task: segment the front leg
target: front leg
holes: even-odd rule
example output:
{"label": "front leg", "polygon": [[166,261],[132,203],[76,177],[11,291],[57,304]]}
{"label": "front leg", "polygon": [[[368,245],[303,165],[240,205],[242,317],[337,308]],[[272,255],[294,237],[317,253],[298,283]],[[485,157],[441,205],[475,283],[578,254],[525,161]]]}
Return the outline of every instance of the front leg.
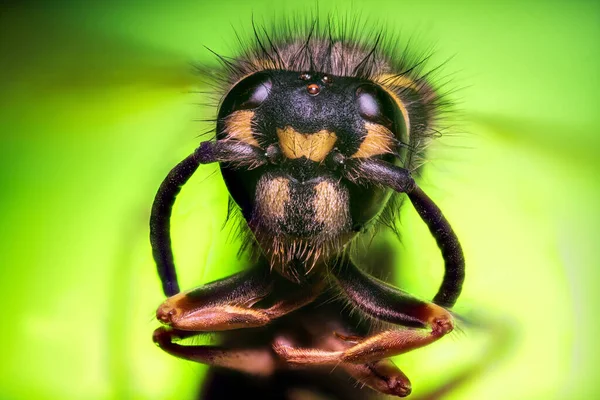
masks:
{"label": "front leg", "polygon": [[406,326],[423,327],[428,329],[390,329],[362,339],[352,338],[353,345],[345,350],[335,351],[326,351],[318,349],[305,349],[295,348],[279,343],[274,346],[276,352],[286,361],[295,364],[307,364],[334,365],[340,363],[350,363],[355,364],[375,362],[390,357],[430,344],[454,329],[454,320],[449,312],[436,304],[419,300],[396,288],[372,277],[360,270],[352,262],[348,262],[333,272],[338,284],[344,293],[355,306],[376,319]]}
{"label": "front leg", "polygon": [[341,366],[347,373],[361,383],[369,387],[378,392],[393,396],[404,397],[408,396],[411,392],[411,383],[403,372],[389,359],[384,359],[373,362],[360,364],[346,363],[342,363]]}
{"label": "front leg", "polygon": [[154,331],[153,340],[160,348],[169,354],[176,357],[212,366],[232,369],[250,374],[267,376],[271,374],[276,367],[278,362],[275,358],[271,349],[267,347],[251,348],[234,348],[222,346],[204,345],[200,345],[186,346],[175,343],[176,340],[191,336],[196,333],[172,330],[164,327],[160,327]]}
{"label": "front leg", "polygon": [[268,266],[262,264],[257,267],[168,298],[157,310],[157,318],[168,327],[160,327],[154,332],[153,341],[165,351],[174,356],[210,365],[236,369],[247,373],[268,374],[275,368],[276,361],[270,348],[234,348],[218,346],[187,346],[174,343],[174,341],[204,332],[212,332],[263,326],[271,321],[307,304],[316,298],[322,289],[324,281],[291,286],[270,273]]}
{"label": "front leg", "polygon": [[[363,385],[367,386],[378,392],[393,396],[404,397],[408,396],[411,392],[411,383],[404,373],[389,359],[383,359],[372,362],[364,363],[358,363],[342,362],[338,366]],[[333,351],[345,350],[364,339],[359,336],[347,335],[336,332],[336,334],[322,338],[320,345],[325,349]],[[346,328],[339,326],[335,330],[341,332],[346,332]],[[279,339],[279,343],[283,342]]]}
{"label": "front leg", "polygon": [[368,315],[376,319],[398,325],[419,328],[429,328],[435,336],[441,336],[451,331],[454,326],[453,317],[446,309],[434,303],[418,299],[394,286],[377,279],[360,269],[348,259],[332,271],[338,285],[352,304]]}
{"label": "front leg", "polygon": [[177,294],[166,299],[159,307],[156,314],[158,320],[176,330],[200,332],[207,332],[229,330],[239,328],[261,326],[267,323],[269,319],[264,310],[255,310],[251,308],[256,302],[265,297],[272,291],[273,283],[268,270],[262,264],[249,270],[238,273],[226,278],[212,282],[189,291]]}
{"label": "front leg", "polygon": [[[263,263],[249,270],[241,272],[224,279],[213,282],[192,290],[175,295],[166,299],[157,311],[157,319],[172,328],[180,331],[211,332],[263,326],[272,320],[280,317],[309,303],[320,294],[325,282],[317,280],[302,285],[298,284],[290,284],[270,273],[269,267]],[[263,307],[254,307],[260,300]]]}

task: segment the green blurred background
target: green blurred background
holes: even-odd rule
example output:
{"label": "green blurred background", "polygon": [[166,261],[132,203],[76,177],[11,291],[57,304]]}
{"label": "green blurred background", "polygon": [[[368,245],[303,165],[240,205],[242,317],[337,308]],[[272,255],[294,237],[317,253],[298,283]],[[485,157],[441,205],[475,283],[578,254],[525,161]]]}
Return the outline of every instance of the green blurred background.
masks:
{"label": "green blurred background", "polygon": [[[205,367],[170,357],[151,344],[154,310],[163,298],[150,253],[147,223],[153,195],[167,171],[194,148],[209,125],[195,120],[214,116],[214,110],[206,107],[189,62],[215,62],[203,45],[230,56],[236,47],[232,26],[248,36],[252,14],[259,21],[315,10],[315,2],[285,5],[280,1],[163,2],[149,1],[3,2],[0,11],[0,211],[0,286],[5,312],[1,333],[0,399],[190,399],[196,391]],[[455,310],[478,316],[503,327],[491,334],[467,328],[428,348],[398,358],[398,363],[412,380],[416,395],[483,358],[487,368],[446,397],[454,399],[590,399],[600,395],[597,373],[600,303],[598,294],[600,258],[596,252],[600,229],[598,206],[600,164],[596,154],[600,147],[600,6],[598,2],[567,2],[319,1],[319,13],[361,14],[376,28],[386,25],[437,49],[431,66],[453,57],[443,70],[460,90],[453,95],[462,111],[452,132],[434,145],[421,183],[453,223],[466,251],[468,273],[464,293]],[[227,193],[215,166],[203,166],[185,187],[175,208],[173,237],[182,287],[189,288],[243,267],[236,257],[237,245],[222,228],[226,213]],[[431,297],[440,281],[442,266],[435,244],[409,206],[403,212],[401,255],[403,287],[422,297]]]}

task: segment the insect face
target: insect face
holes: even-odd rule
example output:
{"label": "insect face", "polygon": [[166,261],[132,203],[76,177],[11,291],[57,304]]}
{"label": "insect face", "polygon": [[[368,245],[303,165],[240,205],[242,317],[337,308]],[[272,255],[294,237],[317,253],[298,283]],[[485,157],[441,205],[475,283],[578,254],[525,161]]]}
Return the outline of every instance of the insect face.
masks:
{"label": "insect face", "polygon": [[386,90],[367,80],[353,77],[333,76],[325,73],[282,71],[273,70],[260,72],[247,77],[233,87],[224,100],[219,113],[218,140],[240,141],[263,150],[269,160],[268,164],[255,169],[231,169],[224,165],[222,169],[228,188],[254,233],[265,248],[277,253],[296,245],[301,251],[330,246],[342,246],[358,232],[362,230],[381,212],[389,197],[390,190],[374,186],[359,186],[345,179],[342,173],[347,160],[373,158],[402,164],[403,153],[396,151],[398,142],[407,142],[406,125],[399,108]]}

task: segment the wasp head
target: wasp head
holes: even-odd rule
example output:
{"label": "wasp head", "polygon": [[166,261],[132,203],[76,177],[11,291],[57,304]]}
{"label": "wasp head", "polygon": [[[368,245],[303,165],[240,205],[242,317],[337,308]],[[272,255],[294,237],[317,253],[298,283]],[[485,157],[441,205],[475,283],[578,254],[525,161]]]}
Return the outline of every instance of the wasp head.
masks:
{"label": "wasp head", "polygon": [[406,122],[396,101],[385,89],[370,81],[356,77],[335,76],[320,72],[299,72],[275,70],[266,70],[251,75],[243,79],[230,90],[220,107],[217,140],[238,141],[261,149],[269,160],[268,164],[254,169],[233,169],[223,164],[222,171],[228,188],[263,250],[272,255],[286,255],[285,261],[291,261],[295,258],[318,257],[324,248],[338,248],[345,245],[356,233],[365,229],[379,214],[389,198],[390,192],[384,188],[358,186],[343,178],[341,173],[350,159],[378,158],[393,162],[398,158],[402,163],[403,149],[397,145],[407,141]]}

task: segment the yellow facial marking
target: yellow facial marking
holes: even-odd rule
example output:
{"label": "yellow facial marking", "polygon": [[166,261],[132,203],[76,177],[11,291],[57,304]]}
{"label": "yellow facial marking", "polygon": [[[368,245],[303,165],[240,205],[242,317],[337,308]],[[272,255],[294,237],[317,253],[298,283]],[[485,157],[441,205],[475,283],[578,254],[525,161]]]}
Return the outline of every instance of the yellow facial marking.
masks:
{"label": "yellow facial marking", "polygon": [[246,110],[242,110],[234,112],[227,117],[225,123],[225,132],[227,136],[227,139],[237,140],[253,146],[260,147],[259,144],[253,135],[252,128],[252,119],[254,115],[254,112]]}
{"label": "yellow facial marking", "polygon": [[348,202],[347,193],[340,191],[332,182],[326,181],[322,181],[314,186],[315,194],[313,198],[314,216],[316,222],[323,224],[326,231],[337,232],[344,226],[348,219]]}
{"label": "yellow facial marking", "polygon": [[283,129],[277,128],[277,134],[282,152],[287,158],[294,159],[305,157],[313,161],[318,162],[322,162],[334,147],[337,140],[336,134],[325,129],[315,133],[307,134],[299,133],[289,126]]}
{"label": "yellow facial marking", "polygon": [[366,123],[365,125],[367,133],[357,152],[350,157],[355,158],[368,158],[372,156],[392,153],[394,146],[394,137],[391,131],[381,125],[373,123]]}
{"label": "yellow facial marking", "polygon": [[285,216],[285,210],[290,198],[289,180],[281,177],[277,177],[267,180],[260,180],[257,189],[257,194],[261,197],[257,203],[258,209],[261,215],[268,217],[271,219],[283,219]]}
{"label": "yellow facial marking", "polygon": [[383,74],[375,77],[374,81],[380,84],[380,85],[392,98],[399,108],[404,118],[406,126],[406,131],[409,138],[410,136],[410,117],[404,103],[392,89],[395,88],[409,88],[415,91],[419,92],[420,88],[416,82],[405,76],[390,74]]}

